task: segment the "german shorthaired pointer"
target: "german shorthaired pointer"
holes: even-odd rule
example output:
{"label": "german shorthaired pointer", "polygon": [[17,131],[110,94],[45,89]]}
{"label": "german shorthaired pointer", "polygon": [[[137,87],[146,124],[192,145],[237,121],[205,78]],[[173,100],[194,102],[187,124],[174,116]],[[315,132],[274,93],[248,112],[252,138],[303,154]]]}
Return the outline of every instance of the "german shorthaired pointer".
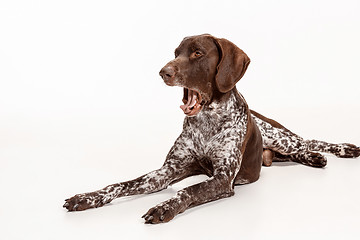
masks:
{"label": "german shorthaired pointer", "polygon": [[168,200],[150,209],[143,217],[146,223],[160,223],[167,222],[190,207],[234,195],[234,185],[256,182],[259,177],[262,164],[270,166],[273,161],[293,161],[315,167],[324,167],[327,162],[325,157],[318,152],[332,153],[339,157],[351,158],[360,156],[360,148],[351,144],[332,144],[321,141],[311,140],[305,140],[287,129],[275,121],[267,118],[249,109],[247,104],[243,97],[237,90],[235,85],[243,76],[250,62],[248,56],[232,42],[205,34],[197,36],[186,37],[175,51],[175,59],[169,62],[159,73],[167,85],[182,87],[184,92],[182,109],[186,115],[183,126],[183,130],[170,150],[162,167],[158,169],[133,180],[110,185],[98,191],[76,195],[66,200],[64,207],[71,211],[79,211],[102,206],[119,197],[140,194],[156,192],[166,188],[170,185],[192,175],[205,174],[210,177],[205,181],[185,188]]}

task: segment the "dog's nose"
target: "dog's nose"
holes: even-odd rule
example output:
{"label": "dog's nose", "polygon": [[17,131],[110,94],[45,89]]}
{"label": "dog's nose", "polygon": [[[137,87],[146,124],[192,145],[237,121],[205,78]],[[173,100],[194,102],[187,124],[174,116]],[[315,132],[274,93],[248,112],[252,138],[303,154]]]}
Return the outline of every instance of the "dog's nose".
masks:
{"label": "dog's nose", "polygon": [[169,82],[169,81],[173,80],[173,79],[175,76],[175,71],[174,67],[173,67],[170,65],[165,65],[167,66],[163,67],[159,73],[162,78],[165,82]]}

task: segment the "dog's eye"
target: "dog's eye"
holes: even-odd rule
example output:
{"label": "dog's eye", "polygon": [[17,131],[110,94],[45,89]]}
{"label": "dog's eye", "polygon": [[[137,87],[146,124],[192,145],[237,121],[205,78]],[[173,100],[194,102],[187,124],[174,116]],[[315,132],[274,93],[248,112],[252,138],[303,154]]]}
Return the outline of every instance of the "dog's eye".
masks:
{"label": "dog's eye", "polygon": [[192,57],[197,58],[202,56],[204,54],[200,51],[196,51],[192,53]]}

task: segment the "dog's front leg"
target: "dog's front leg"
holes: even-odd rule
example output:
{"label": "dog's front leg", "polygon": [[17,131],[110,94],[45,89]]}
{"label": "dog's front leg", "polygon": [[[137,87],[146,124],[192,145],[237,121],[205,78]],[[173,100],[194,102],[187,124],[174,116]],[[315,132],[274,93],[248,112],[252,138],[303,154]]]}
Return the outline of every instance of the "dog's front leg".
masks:
{"label": "dog's front leg", "polygon": [[161,190],[167,187],[170,181],[175,178],[175,172],[170,166],[166,165],[159,169],[151,172],[133,180],[110,185],[100,190],[88,193],[78,194],[70,198],[65,200],[64,208],[66,208],[70,211],[80,211],[85,210],[91,208],[95,208],[100,207],[110,202],[116,198],[123,196],[136,195],[136,194],[149,193]]}
{"label": "dog's front leg", "polygon": [[191,175],[199,174],[199,170],[194,165],[194,161],[191,153],[186,150],[188,148],[185,143],[190,142],[180,136],[170,151],[163,166],[159,169],[151,172],[133,180],[110,185],[100,190],[93,192],[78,194],[70,198],[65,200],[66,201],[63,207],[71,211],[80,211],[92,208],[100,207],[119,197],[156,192],[166,188],[171,184]]}
{"label": "dog's front leg", "polygon": [[168,222],[178,214],[184,212],[188,208],[208,202],[234,195],[233,184],[234,179],[240,167],[240,163],[236,159],[232,160],[225,159],[214,171],[214,175],[205,181],[188,187],[181,190],[172,198],[150,209],[143,217],[145,219],[145,223],[157,223]]}

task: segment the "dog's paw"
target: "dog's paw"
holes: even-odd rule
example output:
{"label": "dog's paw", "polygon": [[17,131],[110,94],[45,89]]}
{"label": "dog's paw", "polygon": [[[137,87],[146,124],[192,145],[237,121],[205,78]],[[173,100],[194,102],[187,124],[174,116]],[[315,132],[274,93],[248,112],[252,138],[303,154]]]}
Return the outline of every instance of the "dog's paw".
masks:
{"label": "dog's paw", "polygon": [[352,144],[344,143],[342,144],[338,144],[338,148],[336,152],[334,154],[339,157],[344,158],[355,158],[360,156],[360,147],[358,147]]}
{"label": "dog's paw", "polygon": [[314,152],[310,152],[309,154],[308,152],[306,157],[308,165],[314,167],[325,167],[327,165],[327,161],[326,157],[319,153]]}
{"label": "dog's paw", "polygon": [[168,204],[164,203],[165,204],[160,204],[152,208],[145,214],[141,217],[145,219],[145,223],[147,224],[151,224],[164,223],[169,221],[174,218],[176,214],[173,208],[171,208]]}
{"label": "dog's paw", "polygon": [[179,213],[183,212],[184,211],[186,207],[181,205],[183,204],[177,199],[170,199],[148,210],[148,212],[141,217],[145,219],[145,224],[153,224],[169,222],[171,220]]}
{"label": "dog's paw", "polygon": [[313,167],[320,167],[318,168],[324,167],[327,165],[327,161],[326,157],[321,154],[320,153],[307,151],[308,152],[301,152],[294,155],[288,155],[291,157],[292,161],[296,162]]}
{"label": "dog's paw", "polygon": [[105,195],[97,192],[90,192],[92,193],[78,194],[70,198],[65,200],[65,204],[62,206],[70,211],[82,211],[91,208],[95,208],[100,207],[104,205],[109,202],[110,202],[110,199],[107,199]]}

